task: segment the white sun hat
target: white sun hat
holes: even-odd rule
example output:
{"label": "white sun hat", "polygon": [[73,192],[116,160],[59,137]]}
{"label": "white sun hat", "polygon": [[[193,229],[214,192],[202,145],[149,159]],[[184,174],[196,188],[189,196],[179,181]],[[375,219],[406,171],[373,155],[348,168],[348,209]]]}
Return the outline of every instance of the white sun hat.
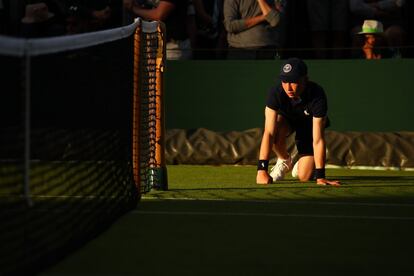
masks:
{"label": "white sun hat", "polygon": [[383,33],[383,24],[380,22],[376,20],[365,20],[362,27],[362,31],[358,33],[361,34],[374,34]]}

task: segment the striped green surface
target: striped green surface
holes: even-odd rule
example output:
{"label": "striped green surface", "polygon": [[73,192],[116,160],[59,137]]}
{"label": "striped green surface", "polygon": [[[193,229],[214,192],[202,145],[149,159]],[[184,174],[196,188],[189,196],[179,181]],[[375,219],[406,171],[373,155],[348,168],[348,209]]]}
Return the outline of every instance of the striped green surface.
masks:
{"label": "striped green surface", "polygon": [[255,183],[255,167],[168,166],[170,191],[153,191],[143,198],[137,209],[124,216],[105,233],[41,275],[408,275],[414,271],[412,260],[414,220],[414,172],[390,171],[328,170],[326,175],[343,181],[342,187],[321,187],[311,183],[299,183],[289,178],[279,184],[258,187]]}

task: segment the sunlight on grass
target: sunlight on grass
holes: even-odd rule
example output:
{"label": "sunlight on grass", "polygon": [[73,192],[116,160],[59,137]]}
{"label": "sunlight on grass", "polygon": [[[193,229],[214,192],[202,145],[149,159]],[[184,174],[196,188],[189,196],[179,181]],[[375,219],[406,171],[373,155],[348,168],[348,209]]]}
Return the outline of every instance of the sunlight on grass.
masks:
{"label": "sunlight on grass", "polygon": [[255,184],[256,170],[255,166],[203,166],[182,165],[178,166],[168,166],[169,191],[153,191],[143,196],[143,199],[209,199],[232,200],[322,200],[387,201],[406,202],[414,198],[414,172],[398,171],[327,169],[327,178],[338,179],[342,182],[342,187],[329,187],[316,185],[314,181],[302,183],[288,175],[284,181],[269,185],[259,185]]}

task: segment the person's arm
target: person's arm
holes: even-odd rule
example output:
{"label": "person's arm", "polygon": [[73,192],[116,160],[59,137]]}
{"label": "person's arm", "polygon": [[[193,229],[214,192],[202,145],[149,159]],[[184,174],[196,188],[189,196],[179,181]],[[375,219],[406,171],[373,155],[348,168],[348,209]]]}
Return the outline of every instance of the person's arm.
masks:
{"label": "person's arm", "polygon": [[127,9],[131,10],[134,14],[147,20],[161,21],[165,21],[175,7],[176,6],[172,3],[167,1],[160,1],[158,6],[156,8],[150,9],[143,8],[139,6],[132,3],[132,5],[130,0],[124,0],[124,7]]}
{"label": "person's arm", "polygon": [[264,16],[265,16],[270,12],[271,12],[272,9],[266,1],[267,0],[257,0],[257,1]]}
{"label": "person's arm", "polygon": [[249,18],[240,18],[238,10],[240,4],[239,1],[232,0],[230,1],[224,1],[223,14],[224,12],[224,24],[225,28],[228,33],[239,33],[248,29],[265,21],[265,17],[263,14],[261,15]]}
{"label": "person's arm", "polygon": [[[267,166],[272,148],[275,135],[277,119],[277,111],[274,110],[266,106],[265,111],[265,122],[264,131],[261,143],[259,156],[259,160],[267,161]],[[268,184],[272,183],[272,179],[269,174],[267,169],[260,169],[258,168],[256,182],[258,184]],[[257,165],[261,167],[261,164]]]}
{"label": "person's arm", "polygon": [[332,185],[336,186],[340,185],[339,181],[331,181],[326,179],[324,169],[325,171],[326,148],[326,144],[324,134],[325,123],[326,117],[313,117],[313,144],[314,156],[316,172],[316,180],[317,184],[322,185]]}
{"label": "person's arm", "polygon": [[251,18],[247,18],[245,21],[245,28],[248,29],[261,23],[266,20],[264,15],[260,15]]}
{"label": "person's arm", "polygon": [[280,12],[278,11],[276,11],[276,5],[273,9],[266,1],[267,0],[257,0],[260,8],[265,19],[270,25],[270,26],[274,27],[277,26],[280,20]]}

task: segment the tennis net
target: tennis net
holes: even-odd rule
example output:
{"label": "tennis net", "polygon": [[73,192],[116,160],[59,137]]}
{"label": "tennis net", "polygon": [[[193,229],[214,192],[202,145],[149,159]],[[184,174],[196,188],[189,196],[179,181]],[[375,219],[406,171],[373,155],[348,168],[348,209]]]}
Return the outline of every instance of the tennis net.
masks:
{"label": "tennis net", "polygon": [[3,74],[1,81],[3,87],[0,96],[0,222],[0,274],[31,274],[57,261],[104,230],[122,215],[135,207],[142,193],[147,192],[152,188],[167,189],[167,180],[163,154],[162,77],[164,59],[163,26],[157,22],[145,22],[138,19],[133,24],[115,29],[83,34],[50,38],[26,39],[0,37],[0,64]]}

